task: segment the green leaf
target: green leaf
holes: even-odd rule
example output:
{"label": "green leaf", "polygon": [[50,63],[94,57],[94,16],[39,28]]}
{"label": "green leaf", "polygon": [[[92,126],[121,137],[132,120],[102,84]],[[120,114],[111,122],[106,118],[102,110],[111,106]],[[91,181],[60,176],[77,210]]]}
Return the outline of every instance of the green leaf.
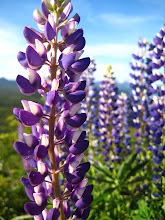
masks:
{"label": "green leaf", "polygon": [[95,197],[93,203],[92,201],[92,206],[96,204],[99,204],[97,203],[101,201],[105,199],[103,198],[105,198],[112,192],[117,188],[115,187],[113,188],[109,188],[105,190],[102,194],[97,197]]}
{"label": "green leaf", "polygon": [[142,168],[144,168],[144,166],[150,161],[146,160],[144,162],[137,164],[134,168],[130,169],[126,176],[125,176],[124,180],[128,179],[132,176],[134,176],[138,173],[137,172],[141,171]]}
{"label": "green leaf", "polygon": [[107,167],[102,165],[99,163],[99,166],[95,164],[92,164],[92,166],[96,169],[100,171],[107,176],[112,179],[113,179],[112,175],[111,175],[109,170],[107,170]]}
{"label": "green leaf", "polygon": [[124,178],[126,174],[129,170],[132,164],[135,160],[137,156],[137,153],[136,153],[129,155],[129,156],[121,165],[118,171],[118,175],[117,173],[118,179],[123,179]]}
{"label": "green leaf", "polygon": [[91,175],[86,175],[86,177],[90,180],[94,180],[98,182],[103,183],[105,182],[110,184],[114,184],[114,181],[110,181],[103,178],[95,177],[89,176]]}

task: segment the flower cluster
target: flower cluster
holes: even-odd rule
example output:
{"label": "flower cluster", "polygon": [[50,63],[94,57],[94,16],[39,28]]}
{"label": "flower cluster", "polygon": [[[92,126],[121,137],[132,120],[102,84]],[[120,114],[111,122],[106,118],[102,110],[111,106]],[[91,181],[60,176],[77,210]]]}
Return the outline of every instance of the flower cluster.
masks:
{"label": "flower cluster", "polygon": [[[32,101],[22,100],[23,109],[14,108],[13,112],[15,116],[24,127],[31,127],[32,134],[23,133],[24,141],[15,141],[14,148],[23,159],[29,162],[30,170],[27,177],[21,177],[21,181],[25,187],[26,192],[29,198],[33,202],[29,202],[24,205],[25,211],[36,219],[47,219],[51,220],[60,219],[68,219],[72,214],[72,219],[87,219],[90,211],[90,205],[93,199],[92,193],[93,185],[86,185],[88,180],[83,178],[90,167],[90,162],[81,162],[83,158],[83,152],[88,148],[89,142],[86,138],[86,131],[80,130],[81,125],[86,121],[86,113],[78,113],[82,101],[85,97],[85,93],[86,81],[79,81],[81,74],[90,65],[90,58],[80,58],[83,53],[83,49],[85,45],[85,41],[82,28],[77,28],[80,18],[77,13],[73,17],[69,18],[73,8],[70,0],[53,1],[43,0],[41,4],[42,13],[37,9],[34,11],[33,16],[40,30],[40,32],[28,26],[24,27],[23,33],[28,45],[25,52],[19,52],[17,57],[19,62],[28,72],[28,78],[18,75],[16,81],[21,93],[30,96],[38,91],[45,99],[44,106]],[[48,76],[40,74],[39,71],[44,66],[48,66]],[[46,207],[52,203],[53,207],[47,211]],[[74,212],[69,208],[75,204],[76,208]],[[61,36],[59,42],[57,38],[60,30]],[[60,52],[59,58],[57,53],[58,49]],[[63,184],[62,189],[60,184]]]}

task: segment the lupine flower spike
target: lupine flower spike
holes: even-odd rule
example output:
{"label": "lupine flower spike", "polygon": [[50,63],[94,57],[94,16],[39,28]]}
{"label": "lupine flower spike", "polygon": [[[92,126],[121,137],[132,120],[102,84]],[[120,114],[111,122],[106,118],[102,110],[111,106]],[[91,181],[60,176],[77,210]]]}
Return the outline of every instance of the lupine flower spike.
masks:
{"label": "lupine flower spike", "polygon": [[[87,219],[90,211],[90,205],[93,200],[92,191],[94,185],[87,185],[88,180],[83,178],[90,167],[90,162],[81,162],[84,156],[83,152],[88,148],[89,142],[86,138],[86,131],[79,129],[86,120],[86,113],[79,113],[81,102],[85,97],[85,90],[86,84],[85,80],[79,81],[81,74],[90,65],[90,58],[80,58],[83,53],[83,49],[85,45],[85,40],[82,28],[76,28],[81,18],[76,13],[72,18],[70,15],[73,9],[71,2],[67,0],[55,1],[43,0],[41,4],[42,13],[37,9],[34,11],[33,16],[40,30],[36,30],[26,25],[23,31],[24,36],[28,45],[25,52],[19,52],[17,56],[19,62],[28,72],[28,76],[24,76],[18,75],[16,81],[21,93],[29,96],[38,92],[45,98],[44,107],[40,104],[30,101],[22,100],[23,109],[14,108],[13,112],[15,116],[24,127],[31,127],[32,134],[23,133],[23,137],[24,141],[15,141],[14,148],[19,155],[25,160],[27,160],[30,167],[27,177],[21,177],[21,181],[25,188],[27,195],[31,201],[24,205],[25,211],[36,219],[54,220],[58,219],[63,220],[72,217],[72,219]],[[40,70],[43,66],[47,66],[49,74],[48,77],[42,75]],[[47,210],[47,205],[53,204],[51,209]],[[60,52],[59,58],[57,54],[58,49]],[[77,208],[73,212],[73,205]],[[61,31],[61,37],[58,36]]]}

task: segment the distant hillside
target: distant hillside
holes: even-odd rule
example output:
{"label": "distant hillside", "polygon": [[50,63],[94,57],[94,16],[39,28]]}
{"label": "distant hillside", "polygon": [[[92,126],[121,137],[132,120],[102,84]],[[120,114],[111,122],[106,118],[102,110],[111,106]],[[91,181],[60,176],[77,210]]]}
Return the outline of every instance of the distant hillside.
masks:
{"label": "distant hillside", "polygon": [[18,88],[16,84],[16,81],[12,80],[8,80],[4,78],[0,78],[0,90],[4,89],[13,90],[18,90]]}
{"label": "distant hillside", "polygon": [[39,94],[36,94],[30,97],[24,95],[20,93],[20,92],[15,81],[13,80],[8,80],[4,78],[0,78],[0,107],[9,107],[13,108],[16,107],[22,107],[21,102],[21,100],[26,99],[24,100],[29,100],[33,101],[40,102],[40,98]]}
{"label": "distant hillside", "polygon": [[[20,92],[15,81],[13,80],[8,80],[4,78],[0,78],[0,107],[22,107],[21,102],[22,99],[29,100],[37,102],[41,102],[39,94],[35,94],[35,95],[29,97],[22,94]],[[119,89],[119,94],[120,92],[124,92],[128,94],[129,94],[130,89],[129,87],[129,83],[127,82],[121,83],[117,82],[117,85]],[[99,82],[96,82],[96,86],[98,89],[99,85]]]}

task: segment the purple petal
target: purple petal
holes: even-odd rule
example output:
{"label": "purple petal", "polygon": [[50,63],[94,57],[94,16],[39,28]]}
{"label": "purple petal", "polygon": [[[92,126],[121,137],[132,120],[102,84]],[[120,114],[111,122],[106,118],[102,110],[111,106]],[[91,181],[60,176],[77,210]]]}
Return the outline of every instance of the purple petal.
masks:
{"label": "purple petal", "polygon": [[79,24],[80,20],[80,16],[76,13],[72,18],[74,20],[78,22]]}
{"label": "purple petal", "polygon": [[39,74],[35,71],[31,69],[28,69],[29,75],[29,81],[35,90],[39,89],[41,85],[41,78]]}
{"label": "purple petal", "polygon": [[90,62],[90,58],[88,57],[86,58],[85,58],[78,60],[71,65],[70,68],[73,72],[77,73],[81,73],[82,72],[89,66]]}
{"label": "purple petal", "polygon": [[69,54],[63,57],[59,62],[60,67],[66,70],[69,66],[70,66],[75,62],[76,54],[77,53],[72,53],[70,54]]}
{"label": "purple petal", "polygon": [[89,207],[84,210],[83,211],[82,215],[82,219],[85,220],[88,218],[90,211],[90,207]]}
{"label": "purple petal", "polygon": [[39,192],[41,193],[35,193],[33,194],[35,201],[38,206],[46,207],[47,205],[47,199],[45,195],[46,194]]}
{"label": "purple petal", "polygon": [[68,203],[68,201],[64,200],[63,203],[64,214],[67,220],[69,218],[71,214],[70,207]]}
{"label": "purple petal", "polygon": [[26,25],[23,30],[23,33],[26,40],[28,44],[32,44],[35,45],[35,39],[37,39],[42,42],[43,40],[42,34],[36,30]]}
{"label": "purple petal", "polygon": [[29,106],[30,108],[30,112],[31,110],[32,114],[38,117],[38,119],[41,119],[43,115],[42,106],[43,105],[30,101],[28,101]]}
{"label": "purple petal", "polygon": [[30,181],[31,185],[36,186],[42,183],[43,182],[45,177],[39,172],[37,171],[30,171],[28,177]]}
{"label": "purple petal", "polygon": [[21,109],[17,108],[14,108],[13,111],[13,113],[16,119],[20,121],[22,123],[19,117],[19,112],[20,114]]}
{"label": "purple petal", "polygon": [[21,177],[20,180],[23,184],[25,187],[25,189],[26,193],[30,200],[34,201],[34,195],[33,197],[34,190],[34,186],[31,185],[29,179],[27,178]]}
{"label": "purple petal", "polygon": [[86,80],[82,80],[84,81],[80,81],[80,83],[76,90],[85,90],[86,86]]}
{"label": "purple petal", "polygon": [[65,97],[66,99],[70,101],[70,102],[75,104],[80,102],[84,99],[86,95],[85,91],[84,91],[78,90],[80,91],[76,91],[72,93],[67,94]]}
{"label": "purple petal", "polygon": [[36,215],[42,214],[40,213],[46,208],[43,206],[39,206],[34,202],[27,202],[29,203],[25,203],[24,208],[27,213],[33,216]]}
{"label": "purple petal", "polygon": [[22,110],[21,110],[19,114],[19,117],[21,121],[24,125],[24,126],[28,127],[32,127],[31,126],[36,124],[38,121],[38,117],[37,117],[30,112]]}
{"label": "purple petal", "polygon": [[46,102],[49,104],[47,105],[54,106],[58,103],[60,98],[58,92],[55,90],[51,91],[47,93]]}
{"label": "purple petal", "polygon": [[22,94],[26,95],[30,95],[29,96],[35,93],[35,90],[29,81],[29,80],[24,77],[20,75],[18,75],[16,79],[16,82]]}
{"label": "purple petal", "polygon": [[78,128],[86,121],[86,117],[87,117],[85,113],[79,113],[81,114],[77,114],[72,117],[71,118],[66,120],[67,124],[71,126],[71,127]]}
{"label": "purple petal", "polygon": [[36,50],[36,51],[41,58],[42,58],[43,62],[47,61],[47,50],[45,46],[42,42],[37,39],[35,40]]}
{"label": "purple petal", "polygon": [[58,123],[55,130],[55,135],[57,139],[62,139],[63,138],[66,131],[66,124],[63,118],[61,118],[58,122]]}
{"label": "purple petal", "polygon": [[44,16],[48,19],[48,16],[50,13],[47,7],[46,6],[45,2],[43,0],[41,4],[41,9]]}
{"label": "purple petal", "polygon": [[22,157],[26,158],[33,155],[33,148],[29,147],[28,146],[26,143],[20,142],[14,142],[14,148],[18,154]]}
{"label": "purple petal", "polygon": [[48,155],[48,151],[46,147],[43,145],[40,145],[36,146],[36,147],[34,151],[34,154],[37,158],[42,159],[43,159]]}
{"label": "purple petal", "polygon": [[21,177],[20,180],[25,187],[30,189],[33,188],[35,187],[31,185],[29,179],[27,178]]}
{"label": "purple petal", "polygon": [[19,62],[24,68],[28,68],[29,66],[27,61],[26,56],[24,52],[19,51],[17,55],[17,58]]}
{"label": "purple petal", "polygon": [[79,141],[72,145],[71,146],[69,149],[69,151],[75,155],[81,154],[82,153],[87,149],[89,145],[89,141],[87,140],[83,140],[85,141]]}
{"label": "purple petal", "polygon": [[56,33],[49,22],[47,21],[45,25],[44,34],[46,38],[46,39],[50,41],[54,39],[56,35]]}
{"label": "purple petal", "polygon": [[78,184],[84,179],[85,173],[83,172],[78,171],[74,171],[72,174],[68,173],[70,174],[66,174],[66,178],[69,183],[74,184]]}
{"label": "purple petal", "polygon": [[58,209],[57,208],[53,208],[49,210],[48,213],[48,219],[57,220],[58,220],[58,219],[60,215],[60,213]]}
{"label": "purple petal", "polygon": [[90,170],[90,163],[88,162],[83,162],[85,163],[81,163],[76,169],[76,171],[81,171],[85,173],[88,172],[89,168]]}
{"label": "purple petal", "polygon": [[90,207],[88,206],[92,203],[93,199],[93,196],[91,195],[87,196],[85,196],[78,200],[75,204],[76,207],[80,209],[86,209],[88,207]]}
{"label": "purple petal", "polygon": [[69,2],[63,10],[61,14],[61,21],[65,21],[71,12],[72,10],[72,4]]}
{"label": "purple petal", "polygon": [[72,20],[68,22],[61,28],[61,35],[63,39],[67,38],[68,36],[74,32],[76,27],[78,24],[78,22],[74,20]]}
{"label": "purple petal", "polygon": [[46,20],[39,10],[37,8],[33,13],[33,17],[34,19],[37,23],[42,25],[45,24]]}
{"label": "purple petal", "polygon": [[83,36],[83,29],[79,29],[77,30],[68,37],[65,41],[67,45],[74,44],[76,45]]}
{"label": "purple petal", "polygon": [[70,93],[75,92],[81,83],[82,82],[71,82],[66,85],[65,86],[63,89],[63,91],[65,95]]}
{"label": "purple petal", "polygon": [[74,51],[78,51],[82,50],[85,46],[85,44],[86,42],[84,37],[82,37],[77,43],[74,49]]}
{"label": "purple petal", "polygon": [[42,58],[41,58],[37,52],[29,45],[26,50],[26,56],[29,66],[33,69],[35,69],[41,66],[42,66],[43,62]]}

